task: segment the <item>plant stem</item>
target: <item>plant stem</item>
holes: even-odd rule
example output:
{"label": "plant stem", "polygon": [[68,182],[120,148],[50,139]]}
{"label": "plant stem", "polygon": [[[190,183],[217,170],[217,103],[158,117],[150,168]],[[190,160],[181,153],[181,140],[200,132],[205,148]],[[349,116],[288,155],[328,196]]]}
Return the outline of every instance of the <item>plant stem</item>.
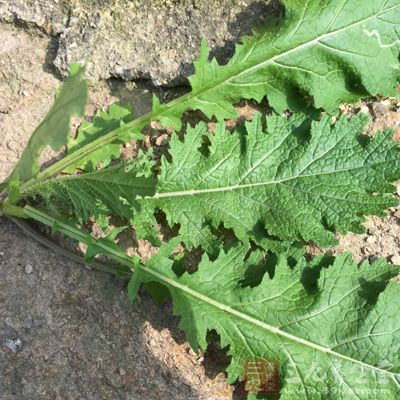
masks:
{"label": "plant stem", "polygon": [[118,275],[122,272],[130,275],[136,265],[138,265],[140,261],[138,257],[131,257],[121,250],[117,250],[114,246],[109,246],[105,241],[97,240],[90,235],[74,227],[64,223],[53,217],[28,205],[24,207],[13,206],[11,210],[2,208],[5,215],[13,217],[31,218],[52,228],[56,228],[56,230],[76,240],[84,243],[88,245],[94,245],[102,250],[103,253],[119,263],[119,264],[129,268],[117,269],[111,266],[107,269],[113,269],[113,274]]}
{"label": "plant stem", "polygon": [[23,208],[17,206],[8,202],[9,201],[6,201],[2,203],[1,202],[0,207],[1,213],[8,216],[11,216],[24,219],[28,218],[25,213]]}
{"label": "plant stem", "polygon": [[44,235],[41,234],[36,230],[26,221],[16,217],[8,216],[9,219],[14,223],[27,235],[33,238],[40,243],[58,253],[64,256],[73,261],[83,265],[88,265],[93,268],[102,272],[108,273],[118,277],[126,276],[127,278],[131,278],[131,273],[125,267],[121,267],[117,265],[108,265],[94,260],[89,265],[85,260],[83,256],[79,255],[67,250],[55,243]]}

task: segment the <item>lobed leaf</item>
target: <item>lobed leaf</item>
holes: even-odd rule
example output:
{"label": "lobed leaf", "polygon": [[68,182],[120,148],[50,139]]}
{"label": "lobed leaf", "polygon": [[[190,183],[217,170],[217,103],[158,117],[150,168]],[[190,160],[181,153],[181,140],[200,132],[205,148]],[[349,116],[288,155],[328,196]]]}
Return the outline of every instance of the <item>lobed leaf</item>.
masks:
{"label": "lobed leaf", "polygon": [[[83,147],[87,144],[109,132],[122,126],[131,121],[135,118],[133,114],[130,106],[117,103],[113,103],[106,112],[99,110],[94,117],[92,122],[86,121],[81,124],[76,138],[69,141],[67,146],[68,154],[72,154],[79,149]],[[88,156],[83,157],[73,164],[64,169],[64,172],[72,173],[75,169],[79,169],[87,171],[94,171],[100,163],[104,167],[109,165],[112,159],[120,158],[120,147],[126,140],[119,139],[110,143],[105,144]],[[139,133],[126,134],[126,138],[133,137],[139,139],[144,137]]]}
{"label": "lobed leaf", "polygon": [[[183,142],[173,133],[170,143],[170,157],[162,156],[161,171],[156,182],[150,175],[153,162],[143,157],[137,164],[130,164],[128,172],[126,166],[109,168],[93,173],[55,179],[36,185],[23,193],[23,197],[36,196],[44,200],[47,207],[58,207],[83,219],[100,210],[96,203],[101,203],[104,213],[111,212],[132,217],[139,238],[154,237],[154,227],[158,224],[153,214],[160,209],[165,213],[169,225],[179,224],[181,237],[189,249],[200,246],[211,254],[219,245],[212,231],[223,224],[225,228],[232,229],[237,238],[244,243],[251,239],[263,247],[280,252],[289,250],[289,243],[296,241],[313,241],[323,246],[336,244],[334,230],[363,232],[363,216],[369,214],[384,215],[384,209],[397,204],[391,194],[395,190],[390,182],[400,178],[400,160],[398,146],[392,141],[392,131],[379,132],[372,141],[360,135],[369,118],[361,113],[349,120],[343,116],[333,125],[327,115],[321,121],[312,123],[310,138],[303,131],[308,122],[303,116],[294,116],[289,119],[275,115],[266,118],[267,131],[263,131],[261,114],[257,114],[252,122],[232,133],[227,132],[223,124],[218,124],[215,135],[209,133],[204,122],[188,129]],[[204,141],[210,144],[204,150]]]}
{"label": "lobed leaf", "polygon": [[247,259],[248,246],[239,245],[226,253],[222,251],[217,261],[211,262],[205,253],[197,272],[176,276],[173,270],[174,260],[168,257],[178,243],[178,239],[167,245],[144,266],[138,266],[129,285],[129,296],[134,299],[141,283],[156,282],[168,288],[172,297],[174,314],[181,317],[180,325],[194,349],[207,347],[206,333],[214,329],[220,336],[222,347],[229,347],[228,353],[232,358],[227,370],[229,382],[243,379],[245,362],[254,361],[276,362],[279,368],[280,399],[359,399],[398,398],[400,390],[400,320],[395,300],[400,294],[399,282],[389,280],[398,273],[398,267],[380,260],[371,265],[366,262],[357,267],[349,254],[345,254],[328,263],[320,257],[308,264],[302,257],[294,268],[289,267],[286,258],[280,257],[272,279],[267,273],[257,287],[243,287],[240,283],[246,271],[256,261],[252,255]]}
{"label": "lobed leaf", "polygon": [[[170,147],[171,162],[164,155],[161,165],[161,171],[154,195],[137,200],[134,218],[135,224],[149,224],[156,209],[163,210],[170,225],[180,224],[180,234],[188,248],[200,246],[208,250],[215,240],[211,234],[210,225],[216,228],[221,224],[233,230],[236,236],[244,243],[250,238],[256,241],[264,241],[265,232],[271,236],[290,242],[298,240],[313,241],[323,246],[335,244],[334,228],[342,233],[349,231],[362,232],[363,215],[371,214],[384,215],[383,210],[397,203],[391,195],[395,191],[390,182],[400,178],[400,160],[398,146],[393,142],[391,130],[379,133],[372,141],[359,136],[368,120],[362,113],[349,120],[342,116],[335,124],[331,124],[329,116],[324,116],[321,121],[312,123],[310,139],[303,135],[304,116],[295,116],[289,119],[274,115],[266,118],[267,132],[262,131],[262,117],[258,113],[252,122],[246,123],[246,129],[239,129],[232,134],[226,131],[223,125],[218,126],[215,135],[208,133],[206,124],[201,123],[193,128],[189,127],[182,142],[175,133],[171,138]],[[207,154],[200,149],[205,139],[210,143]]]}
{"label": "lobed leaf", "polygon": [[181,125],[180,119],[183,112],[189,109],[199,109],[208,117],[216,116],[218,120],[237,117],[232,104],[244,98],[260,101],[266,95],[274,110],[297,109],[307,102],[331,112],[342,102],[350,102],[369,95],[395,95],[400,75],[399,61],[400,45],[399,21],[400,17],[400,0],[327,0],[323,2],[316,0],[284,0],[285,14],[283,21],[273,20],[252,36],[242,38],[242,44],[237,44],[234,56],[226,65],[219,65],[215,59],[209,61],[208,45],[203,41],[199,58],[195,63],[195,74],[189,78],[192,91],[184,97],[165,105],[160,105],[157,99],[153,102],[154,116],[164,124],[179,130]]}

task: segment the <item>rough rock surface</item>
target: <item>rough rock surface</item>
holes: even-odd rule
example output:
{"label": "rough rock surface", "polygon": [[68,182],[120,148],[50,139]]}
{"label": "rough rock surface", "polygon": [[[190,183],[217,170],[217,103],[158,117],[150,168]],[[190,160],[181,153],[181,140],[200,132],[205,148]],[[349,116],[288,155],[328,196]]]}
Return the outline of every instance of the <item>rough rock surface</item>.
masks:
{"label": "rough rock surface", "polygon": [[18,25],[33,31],[40,31],[44,33],[55,35],[61,33],[67,24],[72,4],[71,0],[11,0],[0,0],[0,20]]}
{"label": "rough rock surface", "polygon": [[60,34],[58,51],[54,63],[61,74],[65,75],[69,64],[74,61],[86,61],[88,66],[88,77],[94,80],[101,78],[119,77],[127,80],[140,79],[150,79],[157,85],[180,83],[193,71],[192,63],[198,53],[201,38],[207,38],[215,56],[224,63],[233,50],[233,44],[238,38],[263,22],[277,6],[270,6],[268,0],[165,0],[147,1],[131,0],[29,0],[0,0],[0,19],[11,21],[52,34]]}

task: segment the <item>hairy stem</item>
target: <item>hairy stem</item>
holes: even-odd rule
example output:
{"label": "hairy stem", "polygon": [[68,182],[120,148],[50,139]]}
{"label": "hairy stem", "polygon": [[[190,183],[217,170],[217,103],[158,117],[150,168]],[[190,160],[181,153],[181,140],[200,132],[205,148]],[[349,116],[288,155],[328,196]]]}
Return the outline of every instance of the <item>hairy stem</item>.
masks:
{"label": "hairy stem", "polygon": [[43,245],[77,263],[84,265],[88,265],[93,268],[102,272],[108,273],[118,277],[122,277],[126,276],[127,278],[131,277],[131,273],[124,267],[117,265],[110,265],[95,261],[92,261],[89,265],[83,256],[79,255],[68,250],[60,246],[44,235],[40,233],[35,229],[27,222],[19,218],[8,216],[9,219],[14,223],[27,235],[31,237]]}
{"label": "hairy stem", "polygon": [[15,222],[17,217],[30,218],[53,228],[71,238],[89,245],[94,244],[101,249],[103,253],[114,260],[119,264],[129,268],[129,269],[117,267],[103,265],[102,271],[108,268],[108,273],[113,268],[113,274],[120,276],[121,272],[125,275],[132,275],[129,270],[133,271],[134,266],[139,264],[139,258],[129,256],[121,250],[117,250],[113,247],[108,245],[106,242],[98,241],[90,235],[74,227],[64,223],[53,217],[28,205],[24,207],[13,206],[12,213],[7,213],[7,209],[3,209],[4,214],[11,217]]}

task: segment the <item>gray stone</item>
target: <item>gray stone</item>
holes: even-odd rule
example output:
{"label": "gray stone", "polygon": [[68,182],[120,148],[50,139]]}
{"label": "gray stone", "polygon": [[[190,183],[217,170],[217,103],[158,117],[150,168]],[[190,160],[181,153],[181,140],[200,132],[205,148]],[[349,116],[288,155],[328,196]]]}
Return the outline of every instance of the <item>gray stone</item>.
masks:
{"label": "gray stone", "polygon": [[0,20],[19,23],[53,35],[60,34],[58,51],[54,63],[60,74],[65,76],[71,62],[87,62],[87,76],[93,81],[103,78],[118,77],[126,80],[149,79],[156,85],[173,85],[185,82],[185,78],[193,72],[193,62],[198,54],[200,42],[203,37],[207,38],[213,55],[222,62],[226,62],[234,50],[234,43],[277,11],[278,7],[275,1],[265,0],[159,0],[153,1],[83,0],[77,1],[69,0],[0,0]]}
{"label": "gray stone", "polygon": [[67,23],[69,13],[71,9],[72,0],[0,0],[0,20],[4,22],[14,23],[23,27],[31,31],[40,31],[44,33],[56,35],[61,33],[64,29]]}
{"label": "gray stone", "polygon": [[33,266],[30,264],[26,264],[25,267],[25,273],[29,275],[30,274],[33,272]]}
{"label": "gray stone", "polygon": [[0,315],[0,346],[9,350],[14,353],[16,353],[20,351],[22,347],[22,342],[14,328],[6,323]]}
{"label": "gray stone", "polygon": [[21,349],[22,347],[22,342],[20,338],[13,339],[11,338],[6,338],[3,342],[3,347],[5,347],[7,348],[14,353],[18,353]]}
{"label": "gray stone", "polygon": [[150,79],[157,85],[179,83],[193,71],[192,63],[197,55],[201,39],[206,36],[215,55],[224,62],[233,51],[233,44],[242,35],[261,23],[267,16],[267,1],[253,0],[163,0],[149,2],[137,1],[124,2],[104,1],[104,7],[94,7],[87,4],[73,10],[69,25],[60,38],[60,45],[55,64],[61,73],[65,74],[68,66],[72,61],[87,61],[89,76],[95,78],[107,78],[115,76],[128,80],[145,78]]}

